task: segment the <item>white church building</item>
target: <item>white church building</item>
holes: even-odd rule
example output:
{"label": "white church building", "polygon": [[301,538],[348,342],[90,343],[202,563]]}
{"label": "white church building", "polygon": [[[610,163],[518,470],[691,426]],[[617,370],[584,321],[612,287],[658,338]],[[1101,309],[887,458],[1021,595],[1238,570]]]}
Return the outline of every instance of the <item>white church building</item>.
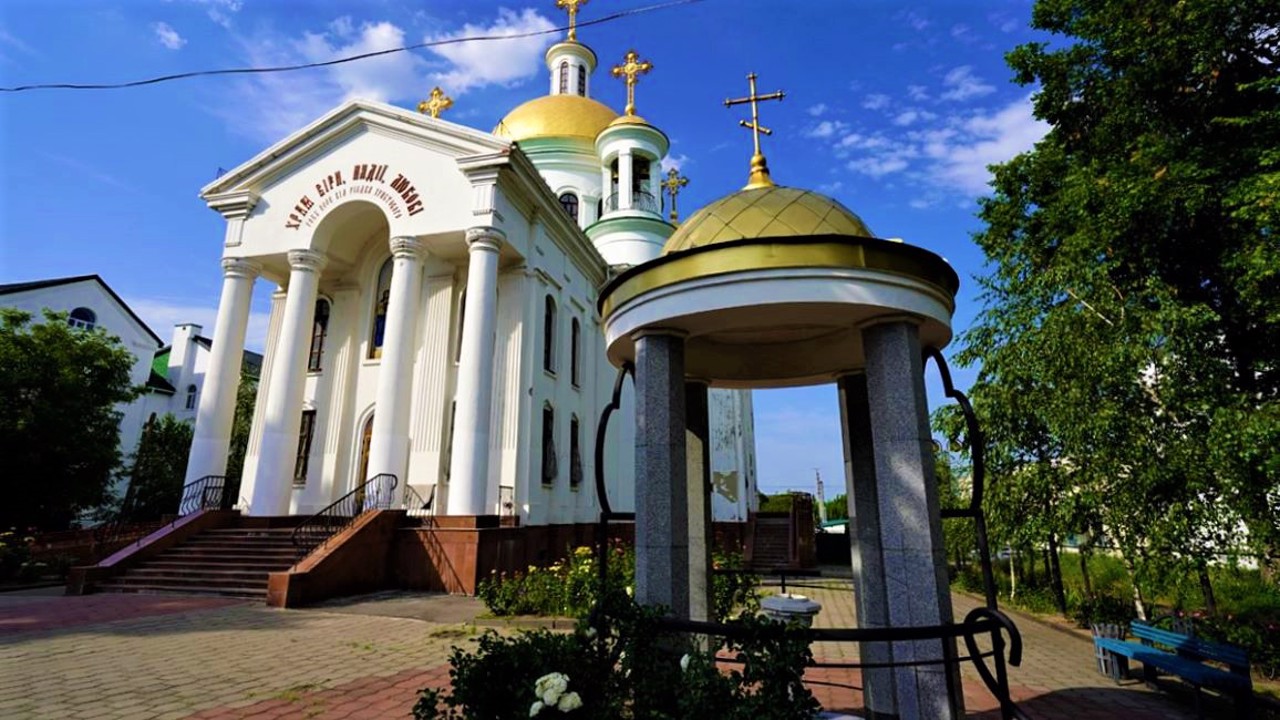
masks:
{"label": "white church building", "polygon": [[[410,486],[441,516],[512,516],[523,526],[590,523],[599,515],[593,476],[597,421],[611,394],[617,371],[607,362],[596,303],[599,289],[620,271],[656,258],[676,228],[663,216],[659,169],[670,143],[662,131],[628,109],[623,115],[590,97],[598,56],[571,36],[546,51],[550,92],[512,109],[491,133],[439,119],[440,94],[416,112],[376,102],[350,100],[204,187],[200,196],[226,219],[222,293],[198,406],[187,481],[224,474],[252,295],[258,281],[275,288],[253,426],[236,507],[249,516],[305,515],[316,512],[379,475],[395,476],[397,501]],[[710,391],[714,520],[744,522],[755,508],[756,486],[751,397],[748,390]],[[614,510],[631,510],[635,435],[629,388],[607,438],[604,473]]]}

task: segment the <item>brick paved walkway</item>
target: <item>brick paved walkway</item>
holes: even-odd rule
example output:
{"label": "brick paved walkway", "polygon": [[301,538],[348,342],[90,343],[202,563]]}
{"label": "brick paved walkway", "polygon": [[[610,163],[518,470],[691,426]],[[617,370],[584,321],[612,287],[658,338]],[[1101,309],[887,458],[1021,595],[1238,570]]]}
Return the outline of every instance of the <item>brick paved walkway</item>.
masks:
{"label": "brick paved walkway", "polygon": [[[468,602],[457,599],[421,600],[394,596],[345,607],[282,612],[253,604],[201,598],[108,595],[73,598],[0,596],[0,718],[30,719],[257,718],[317,718],[321,720],[407,717],[420,688],[447,683],[447,650],[471,632],[454,621]],[[1190,706],[1131,682],[1118,687],[1095,672],[1090,641],[1016,617],[1024,639],[1024,664],[1010,670],[1015,698],[1032,719],[1086,720],[1093,718],[1192,718]],[[855,711],[862,705],[856,672],[814,669],[808,677],[827,684],[813,686],[828,708]],[[802,590],[824,604],[819,626],[853,627],[853,602],[847,587],[832,582],[828,587]],[[969,717],[995,720],[995,703],[970,668],[963,672]],[[814,649],[818,657],[831,660],[853,659],[856,648],[825,645]],[[429,622],[420,617],[443,617],[439,611],[415,614],[414,603],[447,607],[449,621]],[[957,595],[956,612],[960,617],[978,602]]]}

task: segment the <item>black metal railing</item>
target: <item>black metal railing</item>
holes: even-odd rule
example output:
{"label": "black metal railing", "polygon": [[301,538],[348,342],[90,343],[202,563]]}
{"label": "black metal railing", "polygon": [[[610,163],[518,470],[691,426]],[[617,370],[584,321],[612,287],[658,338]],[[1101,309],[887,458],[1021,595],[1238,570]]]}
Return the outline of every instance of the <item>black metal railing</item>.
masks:
{"label": "black metal railing", "polygon": [[404,496],[402,504],[407,516],[411,518],[426,519],[434,515],[433,507],[438,486],[433,484],[425,500],[412,486],[406,485]]}
{"label": "black metal railing", "polygon": [[112,517],[94,528],[92,555],[99,560],[129,545],[138,543],[153,532],[167,525],[172,526],[181,518],[200,510],[224,508],[226,477],[219,475],[207,475],[184,485],[181,491],[176,515],[170,520],[139,521],[130,517],[131,511],[129,507],[123,508]]}
{"label": "black metal railing", "polygon": [[624,209],[660,214],[661,210],[660,205],[653,195],[643,191],[633,190],[631,194],[631,204],[629,208],[620,208],[620,193],[614,193],[607,198],[604,203],[604,212],[611,212]]}
{"label": "black metal railing", "polygon": [[292,543],[297,550],[300,557],[310,553],[333,536],[351,525],[362,513],[373,510],[391,509],[393,503],[395,487],[399,484],[394,474],[379,474],[368,480],[304,521],[296,527],[291,536]]}

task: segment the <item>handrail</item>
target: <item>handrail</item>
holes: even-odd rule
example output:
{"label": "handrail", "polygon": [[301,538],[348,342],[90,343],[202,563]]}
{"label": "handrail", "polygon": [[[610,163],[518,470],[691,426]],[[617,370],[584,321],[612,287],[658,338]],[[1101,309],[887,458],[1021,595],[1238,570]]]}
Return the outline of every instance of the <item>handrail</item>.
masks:
{"label": "handrail", "polygon": [[408,517],[417,518],[427,518],[433,515],[433,507],[437,489],[437,485],[433,484],[428,496],[425,500],[421,496],[411,485],[406,485],[402,504]]}
{"label": "handrail", "polygon": [[620,208],[620,193],[615,192],[604,201],[604,212],[610,212],[621,210],[633,210],[657,214],[661,212],[658,202],[650,193],[634,189],[631,194],[631,205],[627,208]]}
{"label": "handrail", "polygon": [[124,519],[128,511],[122,509],[110,519],[94,528],[94,551],[97,556],[105,555],[108,548],[112,552],[119,549],[113,547],[128,536],[129,540],[124,545],[139,543],[151,533],[167,525],[172,526],[181,518],[200,510],[222,508],[227,477],[220,475],[206,475],[183,486],[176,515],[172,521],[133,521]]}
{"label": "handrail", "polygon": [[350,526],[362,513],[372,510],[390,509],[398,481],[394,474],[379,474],[369,479],[298,525],[291,535],[291,541],[300,556],[304,556],[326,542],[329,538]]}

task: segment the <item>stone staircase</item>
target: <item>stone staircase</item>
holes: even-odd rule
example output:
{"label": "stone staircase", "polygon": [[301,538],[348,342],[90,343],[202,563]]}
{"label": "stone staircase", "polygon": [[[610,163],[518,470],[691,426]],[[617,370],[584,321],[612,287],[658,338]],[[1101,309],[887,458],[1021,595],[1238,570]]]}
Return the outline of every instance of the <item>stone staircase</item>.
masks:
{"label": "stone staircase", "polygon": [[99,584],[98,589],[103,592],[128,593],[170,593],[212,595],[266,599],[269,572],[286,570],[298,560],[298,553],[291,540],[292,528],[241,528],[206,530],[155,557]]}
{"label": "stone staircase", "polygon": [[756,517],[752,561],[752,568],[762,571],[792,567],[790,544],[792,530],[789,518]]}

